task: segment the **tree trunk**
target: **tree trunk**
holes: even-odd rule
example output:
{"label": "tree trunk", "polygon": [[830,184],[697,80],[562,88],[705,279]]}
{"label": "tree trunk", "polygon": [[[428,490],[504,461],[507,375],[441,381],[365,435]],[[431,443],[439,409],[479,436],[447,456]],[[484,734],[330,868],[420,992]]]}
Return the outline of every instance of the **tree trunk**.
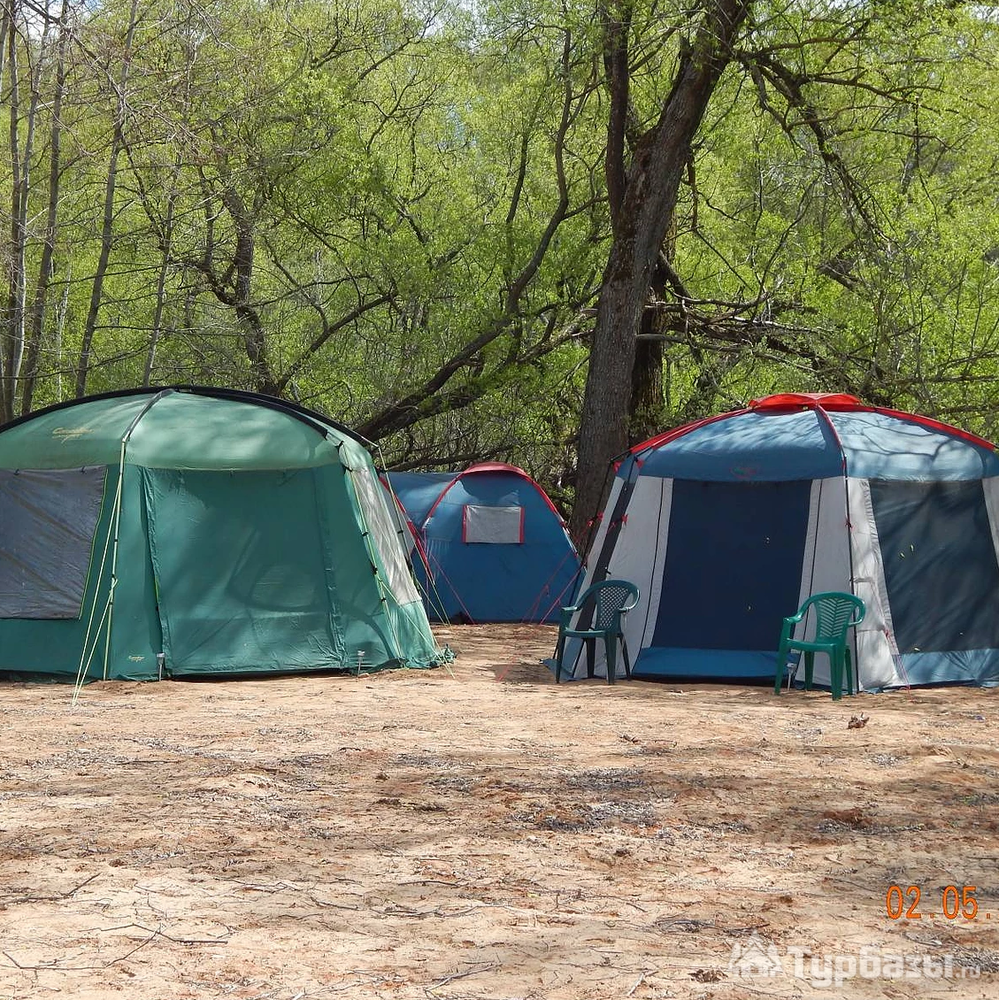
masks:
{"label": "tree trunk", "polygon": [[[663,371],[663,342],[658,339],[642,339],[638,340],[632,378],[628,437],[631,444],[647,439],[663,429],[665,409]],[[643,321],[643,333],[651,324],[652,310],[646,309]]]}
{"label": "tree trunk", "polygon": [[6,421],[13,418],[17,383],[24,343],[25,261],[25,218],[22,210],[24,181],[20,152],[20,132],[19,69],[16,46],[19,35],[16,6],[12,6],[5,14],[4,23],[6,30],[2,43],[5,49],[10,82],[7,97],[9,108],[9,163],[11,171],[9,248],[7,253],[8,288],[0,333],[2,377],[0,381],[0,419]]}
{"label": "tree trunk", "polygon": [[691,154],[691,145],[722,73],[732,59],[731,46],[752,4],[750,0],[719,0],[705,5],[703,17],[692,42],[682,53],[672,88],[657,122],[636,145],[607,266],[592,341],[580,428],[577,493],[571,523],[572,536],[581,541],[589,524],[599,511],[609,479],[610,462],[628,447],[628,412],[639,332],[653,274],[666,234],[671,228],[683,172]]}
{"label": "tree trunk", "polygon": [[161,240],[161,258],[157,281],[156,295],[152,327],[143,376],[143,387],[149,387],[155,363],[156,352],[162,333],[162,322],[166,296],[166,283],[169,271],[172,245],[175,207],[178,195],[177,188],[180,166],[179,161],[174,167]]}
{"label": "tree trunk", "polygon": [[252,368],[255,391],[270,395],[279,395],[281,390],[270,363],[264,325],[258,310],[252,301],[251,290],[255,250],[254,220],[234,187],[226,187],[222,197],[223,203],[233,222],[236,236],[236,243],[233,255],[233,286],[232,303],[243,334],[244,346]]}
{"label": "tree trunk", "polygon": [[[4,3],[0,9],[0,100],[9,100],[13,106],[13,93],[9,94],[5,93],[5,83],[8,67],[7,58],[9,39],[15,29],[13,22],[13,3]],[[7,317],[7,300],[0,304],[0,422],[6,419],[7,405],[7,364],[6,359]],[[7,256],[7,248],[0,245],[0,255]]]}
{"label": "tree trunk", "polygon": [[[664,344],[662,338],[662,314],[659,305],[666,299],[668,283],[664,263],[660,262],[654,271],[650,285],[651,301],[647,299],[641,321],[632,378],[629,412],[629,444],[633,444],[647,439],[662,430],[666,414],[664,376]],[[663,253],[671,265],[675,252],[675,226],[666,236]]]}
{"label": "tree trunk", "polygon": [[53,96],[50,141],[48,200],[45,231],[33,304],[31,309],[29,333],[24,368],[21,401],[21,413],[26,414],[31,411],[43,335],[46,302],[53,266],[61,170],[61,148],[62,104],[66,80],[65,59],[69,36],[68,20],[70,0],[63,0],[59,21],[55,91]]}
{"label": "tree trunk", "polygon": [[18,12],[15,4],[10,11],[7,40],[7,55],[10,71],[10,91],[11,237],[9,255],[8,298],[4,322],[3,385],[0,394],[2,416],[8,420],[14,415],[25,348],[27,285],[28,199],[30,189],[34,134],[40,100],[41,74],[46,61],[50,21],[45,17],[40,38],[25,53],[31,97],[26,114],[23,152],[20,148],[21,117],[20,96],[20,70],[17,59],[16,42],[23,32],[18,23]]}
{"label": "tree trunk", "polygon": [[100,252],[96,271],[93,278],[90,303],[82,340],[76,375],[76,396],[81,397],[85,394],[90,364],[92,344],[103,294],[103,283],[109,262],[114,233],[114,206],[117,183],[118,161],[124,145],[124,129],[127,110],[126,90],[128,82],[133,40],[137,21],[138,0],[132,0],[127,31],[122,56],[121,69],[117,85],[117,98],[109,163],[105,186]]}

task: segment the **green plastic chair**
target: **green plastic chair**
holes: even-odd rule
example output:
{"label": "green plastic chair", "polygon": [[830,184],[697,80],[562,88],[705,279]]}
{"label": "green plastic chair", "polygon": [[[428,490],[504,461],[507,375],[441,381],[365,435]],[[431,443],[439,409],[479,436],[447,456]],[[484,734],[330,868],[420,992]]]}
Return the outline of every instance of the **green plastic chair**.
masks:
{"label": "green plastic chair", "polygon": [[[787,667],[788,657],[792,651],[804,652],[805,668],[805,690],[811,690],[815,652],[824,652],[830,657],[830,683],[833,699],[842,698],[843,680],[845,674],[849,694],[854,695],[853,668],[851,652],[847,640],[848,630],[862,622],[867,611],[862,599],[851,594],[836,592],[824,592],[809,597],[794,616],[784,618],[778,650],[774,692],[779,695]],[[802,621],[813,606],[816,622],[815,636],[809,641],[792,639],[793,628]],[[788,679],[790,684],[796,671],[792,671]]]}
{"label": "green plastic chair", "polygon": [[[623,632],[623,616],[637,605],[640,590],[632,583],[617,579],[609,579],[590,586],[579,597],[575,605],[561,608],[559,631],[555,655],[555,682],[560,682],[566,638],[573,637],[582,639],[586,647],[587,657],[587,677],[594,677],[595,644],[598,639],[604,642],[607,665],[607,682],[612,685],[616,679],[616,646],[620,643],[627,677],[631,678],[631,664]],[[591,625],[587,628],[570,629],[573,615],[592,604]]]}

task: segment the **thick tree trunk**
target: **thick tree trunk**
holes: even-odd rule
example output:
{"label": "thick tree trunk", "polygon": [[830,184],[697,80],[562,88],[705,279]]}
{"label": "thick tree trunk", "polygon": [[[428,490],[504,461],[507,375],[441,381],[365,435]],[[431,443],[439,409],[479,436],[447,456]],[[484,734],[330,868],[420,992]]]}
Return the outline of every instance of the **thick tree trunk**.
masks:
{"label": "thick tree trunk", "polygon": [[655,126],[637,143],[607,265],[591,348],[580,430],[577,493],[570,527],[576,540],[584,540],[588,523],[596,516],[605,494],[610,463],[628,447],[628,414],[636,352],[636,342],[653,274],[666,234],[671,228],[683,172],[691,154],[691,146],[722,72],[732,59],[731,46],[752,4],[749,0],[718,0],[704,6],[703,19],[693,40],[680,59],[673,86]]}
{"label": "thick tree trunk", "polygon": [[[663,362],[664,357],[663,342],[658,339],[640,339],[636,346],[636,354],[632,377],[628,435],[630,444],[647,439],[663,429],[665,408],[664,397]],[[643,334],[653,324],[649,321],[653,313],[647,308],[643,320]]]}
{"label": "thick tree trunk", "polygon": [[[641,321],[632,378],[632,385],[629,412],[629,443],[633,444],[647,439],[662,430],[666,415],[664,373],[664,353],[662,313],[658,307],[665,299],[668,292],[668,281],[664,261],[660,260],[654,271],[646,304]],[[675,226],[665,237],[663,253],[667,261],[672,261],[675,253]]]}
{"label": "thick tree trunk", "polygon": [[255,247],[254,217],[247,210],[242,198],[234,187],[227,187],[223,193],[222,200],[233,222],[236,236],[236,243],[233,255],[233,292],[232,303],[243,334],[244,346],[251,366],[255,391],[270,395],[280,395],[281,388],[270,364],[266,334],[262,317],[252,301],[251,289],[254,265]]}

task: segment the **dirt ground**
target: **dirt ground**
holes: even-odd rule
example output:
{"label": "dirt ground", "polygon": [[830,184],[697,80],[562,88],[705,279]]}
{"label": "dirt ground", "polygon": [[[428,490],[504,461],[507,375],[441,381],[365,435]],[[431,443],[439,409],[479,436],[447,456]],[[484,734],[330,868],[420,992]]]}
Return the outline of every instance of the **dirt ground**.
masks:
{"label": "dirt ground", "polygon": [[556,685],[539,661],[553,647],[553,630],[541,627],[479,626],[437,630],[459,655],[449,669],[221,682],[99,683],[86,688],[74,710],[69,687],[0,683],[0,997],[257,998],[562,998],[999,997],[998,691],[966,689],[915,691],[833,700],[821,692],[774,695],[760,688],[589,682]]}

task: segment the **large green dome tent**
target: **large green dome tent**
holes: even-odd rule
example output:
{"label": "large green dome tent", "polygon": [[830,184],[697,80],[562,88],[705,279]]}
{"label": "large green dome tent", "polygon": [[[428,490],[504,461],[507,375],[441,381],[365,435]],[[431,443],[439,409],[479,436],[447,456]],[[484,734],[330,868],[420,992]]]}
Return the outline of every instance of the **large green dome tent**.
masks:
{"label": "large green dome tent", "polygon": [[355,671],[394,666],[427,667],[440,659],[407,559],[368,451],[349,430],[296,404],[243,391],[180,386],[112,392],[49,407],[0,427],[0,672],[70,679],[151,679],[168,676],[281,673],[333,669]]}

